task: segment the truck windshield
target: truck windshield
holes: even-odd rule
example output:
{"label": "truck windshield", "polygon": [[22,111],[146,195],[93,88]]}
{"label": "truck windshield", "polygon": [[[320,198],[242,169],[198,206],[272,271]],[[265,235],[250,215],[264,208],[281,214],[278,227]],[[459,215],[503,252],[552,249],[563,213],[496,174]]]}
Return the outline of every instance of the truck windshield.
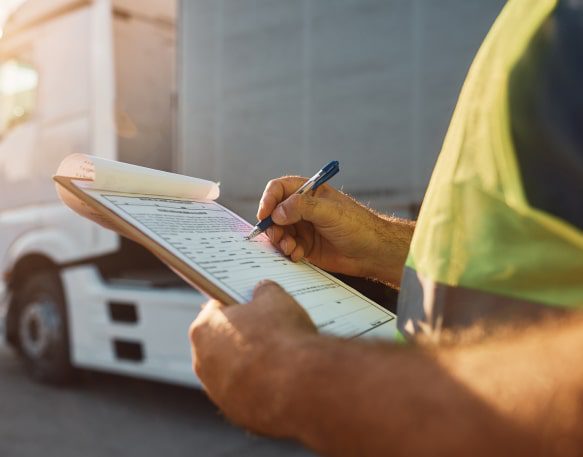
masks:
{"label": "truck windshield", "polygon": [[15,59],[11,59],[0,63],[0,135],[3,135],[6,131],[19,124],[27,120],[33,112],[36,104],[36,98],[38,82],[38,72],[29,64]]}

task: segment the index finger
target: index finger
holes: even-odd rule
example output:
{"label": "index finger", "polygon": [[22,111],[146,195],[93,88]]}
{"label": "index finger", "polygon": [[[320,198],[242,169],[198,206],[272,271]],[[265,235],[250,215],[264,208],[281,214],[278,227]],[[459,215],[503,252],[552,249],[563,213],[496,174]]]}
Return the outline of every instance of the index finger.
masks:
{"label": "index finger", "polygon": [[264,191],[259,204],[259,208],[257,214],[257,218],[261,220],[269,216],[273,211],[277,205],[286,199],[300,188],[307,180],[306,178],[295,176],[286,176],[269,181]]}

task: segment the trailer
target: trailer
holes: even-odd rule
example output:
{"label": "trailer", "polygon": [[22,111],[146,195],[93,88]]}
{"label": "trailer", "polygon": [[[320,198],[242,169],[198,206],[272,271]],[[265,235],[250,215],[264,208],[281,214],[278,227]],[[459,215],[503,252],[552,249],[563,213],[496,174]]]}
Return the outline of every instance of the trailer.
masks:
{"label": "trailer", "polygon": [[28,0],[8,19],[0,43],[0,328],[7,342],[17,348],[35,378],[51,382],[64,382],[79,368],[105,371],[194,386],[200,384],[192,372],[187,330],[206,298],[194,290],[142,248],[75,215],[59,202],[50,178],[66,155],[79,152],[222,182],[221,202],[253,221],[258,199],[268,179],[285,174],[309,175],[332,158],[341,161],[342,171],[334,183],[379,211],[415,217],[458,93],[474,53],[504,1],[454,0],[449,2],[364,0],[314,1],[189,0],[176,3],[166,0]]}

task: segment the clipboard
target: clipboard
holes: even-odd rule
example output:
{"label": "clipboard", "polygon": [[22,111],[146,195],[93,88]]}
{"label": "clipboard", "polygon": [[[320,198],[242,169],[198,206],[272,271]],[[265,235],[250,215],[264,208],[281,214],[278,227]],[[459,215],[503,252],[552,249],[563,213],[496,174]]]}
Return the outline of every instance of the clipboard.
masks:
{"label": "clipboard", "polygon": [[[107,216],[108,225],[100,224],[115,231],[145,247],[149,251],[163,262],[179,276],[192,286],[204,294],[220,301],[227,305],[240,303],[237,299],[195,270],[185,262],[173,254],[141,230],[92,197],[75,184],[74,181],[84,181],[60,176],[53,176],[53,180],[61,187],[98,214]],[[104,192],[116,192],[103,189],[99,189]]]}

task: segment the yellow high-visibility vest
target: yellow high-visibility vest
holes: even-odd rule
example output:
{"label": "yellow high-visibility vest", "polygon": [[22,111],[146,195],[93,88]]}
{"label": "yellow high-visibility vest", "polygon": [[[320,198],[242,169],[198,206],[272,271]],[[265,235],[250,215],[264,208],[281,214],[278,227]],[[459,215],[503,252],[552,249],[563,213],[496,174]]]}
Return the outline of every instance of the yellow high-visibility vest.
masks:
{"label": "yellow high-visibility vest", "polygon": [[583,307],[583,231],[560,218],[529,205],[522,184],[511,133],[509,111],[509,75],[536,33],[557,6],[556,0],[512,0],[505,6],[480,49],[471,67],[464,85],[423,203],[404,272],[398,307],[398,327],[407,336],[423,333],[434,336],[444,329],[462,328],[482,320],[504,322],[517,318],[528,318],[555,310],[562,310]]}

